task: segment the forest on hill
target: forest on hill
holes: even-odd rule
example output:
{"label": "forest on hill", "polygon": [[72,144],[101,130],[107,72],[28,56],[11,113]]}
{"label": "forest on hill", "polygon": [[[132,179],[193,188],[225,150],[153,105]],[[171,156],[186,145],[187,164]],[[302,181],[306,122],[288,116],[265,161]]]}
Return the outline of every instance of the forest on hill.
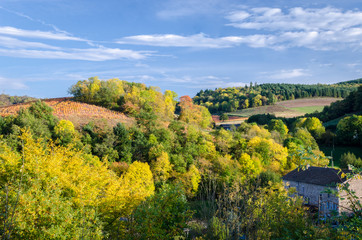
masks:
{"label": "forest on hill", "polygon": [[[292,194],[293,189],[284,189],[281,179],[283,175],[298,167],[329,165],[329,160],[319,148],[318,142],[326,138],[326,129],[317,117],[307,117],[289,120],[272,118],[261,124],[245,122],[230,131],[213,128],[211,114],[205,106],[196,105],[189,96],[181,96],[178,101],[176,93],[167,90],[163,93],[157,88],[115,79],[103,80],[91,78],[75,83],[69,91],[77,101],[93,104],[124,113],[134,120],[132,125],[118,124],[112,127],[105,121],[92,121],[76,127],[70,120],[59,120],[53,113],[53,109],[41,101],[34,102],[29,108],[20,110],[17,115],[0,117],[0,233],[3,239],[218,239],[356,239],[361,236],[362,210],[355,198],[350,199],[355,206],[353,216],[333,216],[330,221],[321,221],[303,206],[303,199]],[[357,124],[357,139],[362,142],[362,116],[353,116],[353,123]],[[344,162],[358,166],[360,159],[351,162],[352,156],[346,156]],[[348,124],[341,125],[345,131],[356,125]],[[353,141],[354,135],[344,140]]]}
{"label": "forest on hill", "polygon": [[317,117],[323,121],[323,122],[327,122],[344,116],[344,115],[353,113],[360,114],[361,114],[362,110],[362,84],[361,84],[356,91],[351,92],[346,98],[340,101],[335,102],[330,105],[325,107],[322,112],[310,114],[309,116],[313,116]]}
{"label": "forest on hill", "polygon": [[329,85],[325,84],[316,84],[312,85],[300,84],[259,84],[261,85],[251,83],[243,87],[236,87],[220,88],[213,90],[202,90],[196,94],[196,95],[193,99],[196,104],[207,107],[210,113],[233,112],[238,110],[273,104],[278,101],[289,100],[313,97],[327,97],[344,98],[348,96],[350,92],[355,91],[359,85],[361,79]]}

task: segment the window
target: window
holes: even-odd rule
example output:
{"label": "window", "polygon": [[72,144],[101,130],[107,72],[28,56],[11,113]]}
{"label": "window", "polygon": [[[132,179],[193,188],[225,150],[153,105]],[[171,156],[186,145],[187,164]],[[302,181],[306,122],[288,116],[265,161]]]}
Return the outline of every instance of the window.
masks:
{"label": "window", "polygon": [[337,210],[338,208],[336,203],[333,203],[333,210]]}

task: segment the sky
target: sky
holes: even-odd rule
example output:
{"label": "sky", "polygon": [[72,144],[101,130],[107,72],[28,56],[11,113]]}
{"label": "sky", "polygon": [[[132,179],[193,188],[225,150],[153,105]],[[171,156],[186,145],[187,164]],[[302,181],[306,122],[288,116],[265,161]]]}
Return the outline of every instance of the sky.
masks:
{"label": "sky", "polygon": [[242,86],[251,82],[260,84],[265,83],[327,84],[362,78],[362,3],[358,0],[212,0],[30,0],[0,0],[0,92],[12,95],[26,95],[39,98],[45,98],[69,96],[68,89],[78,81],[97,76],[101,79],[117,78],[124,80],[143,83],[149,86],[158,86],[163,91],[168,89],[176,92],[179,96],[188,95],[192,97],[200,90]]}

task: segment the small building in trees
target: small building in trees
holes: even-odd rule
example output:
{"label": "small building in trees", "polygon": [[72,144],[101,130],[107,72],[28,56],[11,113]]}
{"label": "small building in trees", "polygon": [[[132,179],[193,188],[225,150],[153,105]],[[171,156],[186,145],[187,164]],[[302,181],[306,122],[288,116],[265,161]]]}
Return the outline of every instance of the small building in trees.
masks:
{"label": "small building in trees", "polygon": [[[334,211],[340,214],[343,212],[350,213],[354,212],[359,205],[354,204],[358,201],[362,204],[362,180],[360,175],[349,178],[345,176],[352,171],[349,170],[342,170],[326,167],[309,167],[305,169],[297,168],[287,174],[282,178],[284,185],[287,189],[292,187],[296,189],[296,194],[304,198],[305,204],[311,206],[318,208],[320,217],[328,217]],[[348,192],[344,190],[344,186],[348,186],[351,191],[355,193],[356,198],[350,198],[352,197]]]}
{"label": "small building in trees", "polygon": [[237,129],[240,125],[241,124],[224,123],[216,123],[216,126],[223,128],[226,130],[232,130],[233,128]]}

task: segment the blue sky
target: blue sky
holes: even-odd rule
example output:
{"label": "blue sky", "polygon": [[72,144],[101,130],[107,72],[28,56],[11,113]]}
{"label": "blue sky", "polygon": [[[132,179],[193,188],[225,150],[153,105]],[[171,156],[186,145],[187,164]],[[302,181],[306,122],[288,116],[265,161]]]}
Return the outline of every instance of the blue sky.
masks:
{"label": "blue sky", "polygon": [[175,91],[179,96],[186,95],[194,96],[200,89],[211,89],[222,87],[242,86],[251,82],[264,83],[333,83],[362,77],[362,5],[359,0],[315,0],[311,1],[269,0],[106,0],[1,0],[0,5],[0,92],[13,95],[26,95],[43,98],[68,96],[68,88],[79,80],[97,76],[101,79],[117,78],[129,81],[139,82]]}

